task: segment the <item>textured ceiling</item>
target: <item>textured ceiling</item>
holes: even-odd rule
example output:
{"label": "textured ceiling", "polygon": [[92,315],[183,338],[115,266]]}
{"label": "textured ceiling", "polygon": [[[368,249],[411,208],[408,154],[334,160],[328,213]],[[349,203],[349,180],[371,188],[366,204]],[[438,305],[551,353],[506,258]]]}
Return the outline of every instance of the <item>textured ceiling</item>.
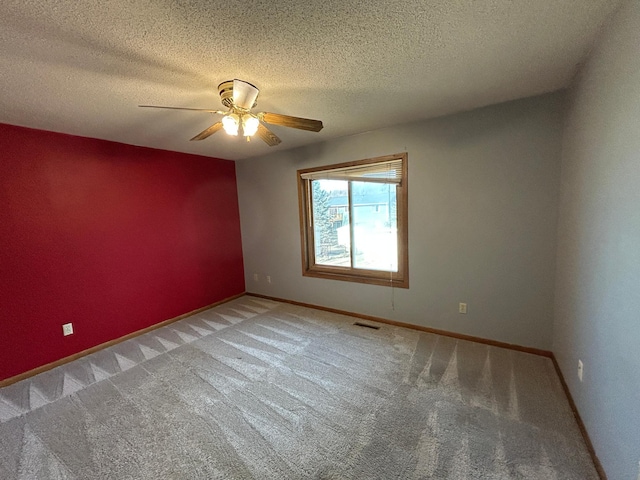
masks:
{"label": "textured ceiling", "polygon": [[[556,90],[568,85],[608,15],[615,9],[620,0],[270,0],[256,1],[222,0],[1,0],[0,11],[0,122],[165,149],[231,159],[240,159],[391,125],[417,120]],[[221,108],[216,85],[233,77],[249,81],[261,89],[257,110],[320,119],[326,127],[319,134],[275,126],[271,129],[282,138],[282,145],[270,148],[256,138],[250,144],[220,132],[204,141],[188,142],[191,137],[219,119],[212,114],[137,108],[138,103],[207,108]]]}

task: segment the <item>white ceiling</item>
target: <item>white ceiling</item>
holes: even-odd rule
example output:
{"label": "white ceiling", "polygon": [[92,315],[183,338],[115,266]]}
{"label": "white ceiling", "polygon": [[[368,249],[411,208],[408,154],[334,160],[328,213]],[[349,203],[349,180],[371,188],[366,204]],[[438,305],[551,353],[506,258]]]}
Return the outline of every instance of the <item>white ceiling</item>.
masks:
{"label": "white ceiling", "polygon": [[[620,0],[223,0],[1,0],[0,7],[0,122],[165,149],[230,159],[240,159],[391,125],[437,116],[560,89],[568,85],[601,27]],[[323,120],[325,127],[320,134],[276,126],[270,127],[284,142],[272,148],[255,138],[250,144],[221,132],[201,142],[189,142],[190,138],[219,119],[212,114],[137,108],[138,103],[205,108],[221,108],[216,85],[233,77],[246,80],[261,88],[257,111],[268,111]]]}

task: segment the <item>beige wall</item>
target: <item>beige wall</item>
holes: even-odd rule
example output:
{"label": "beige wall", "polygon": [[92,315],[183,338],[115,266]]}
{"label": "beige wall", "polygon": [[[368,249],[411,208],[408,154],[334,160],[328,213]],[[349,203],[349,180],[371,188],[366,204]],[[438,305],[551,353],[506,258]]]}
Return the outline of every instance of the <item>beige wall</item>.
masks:
{"label": "beige wall", "polygon": [[[393,127],[238,162],[237,171],[247,291],[274,296],[527,346],[550,349],[551,345],[563,94],[553,94],[489,107],[433,120]],[[302,277],[296,175],[297,169],[385,155],[405,151],[409,154],[409,258],[410,290]],[[457,314],[459,301],[468,303],[468,315]],[[265,275],[271,275],[272,284],[266,284]],[[258,282],[253,281],[253,273],[261,275]]]}

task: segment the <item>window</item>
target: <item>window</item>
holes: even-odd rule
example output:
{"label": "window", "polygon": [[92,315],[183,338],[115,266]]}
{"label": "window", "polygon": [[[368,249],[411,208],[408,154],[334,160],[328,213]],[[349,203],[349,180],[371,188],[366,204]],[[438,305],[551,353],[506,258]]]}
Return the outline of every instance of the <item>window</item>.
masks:
{"label": "window", "polygon": [[303,275],[372,284],[408,288],[407,207],[407,152],[399,154],[298,171],[298,183],[301,227]]}

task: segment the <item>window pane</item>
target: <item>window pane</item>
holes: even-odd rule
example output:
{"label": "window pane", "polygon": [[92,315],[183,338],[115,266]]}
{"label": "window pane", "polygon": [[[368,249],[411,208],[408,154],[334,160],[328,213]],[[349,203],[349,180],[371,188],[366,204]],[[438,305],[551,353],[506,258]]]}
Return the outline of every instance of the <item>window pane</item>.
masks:
{"label": "window pane", "polygon": [[354,227],[355,268],[397,272],[398,266],[397,233],[397,211],[396,186],[391,184],[384,184],[365,182],[352,182],[353,219]]}
{"label": "window pane", "polygon": [[312,180],[313,221],[316,264],[350,267],[350,235],[348,197],[348,182],[332,180]]}

